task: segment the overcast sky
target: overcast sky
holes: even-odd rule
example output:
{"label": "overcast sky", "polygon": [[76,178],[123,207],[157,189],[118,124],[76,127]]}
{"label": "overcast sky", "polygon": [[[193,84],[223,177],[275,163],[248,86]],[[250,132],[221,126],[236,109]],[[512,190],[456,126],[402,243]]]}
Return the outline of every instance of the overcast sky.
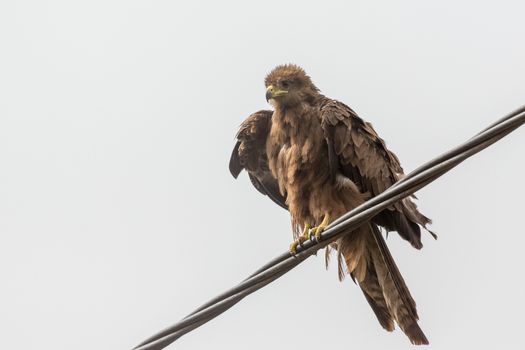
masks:
{"label": "overcast sky", "polygon": [[[524,2],[444,1],[342,1],[338,2],[230,1],[1,1],[0,10],[0,339],[4,349],[129,349],[145,338],[173,323],[210,298],[236,284],[267,261],[286,250],[292,238],[288,214],[253,188],[244,173],[236,182],[228,172],[228,162],[238,124],[253,111],[267,108],[263,78],[275,65],[292,61],[304,67],[325,95],[342,100],[373,125],[408,170],[464,141],[503,115],[525,103],[525,47]],[[523,349],[523,316],[525,309],[523,201],[525,194],[525,131],[521,128],[418,193],[420,209],[434,220],[433,230],[440,234],[437,242],[425,235],[423,251],[416,251],[394,234],[387,241],[418,305],[422,328],[432,344],[427,349],[490,348]],[[246,299],[216,319],[177,341],[169,349],[411,349],[402,331],[384,332],[357,286],[349,280],[339,283],[334,266],[326,273],[322,256],[311,258],[274,283]]]}

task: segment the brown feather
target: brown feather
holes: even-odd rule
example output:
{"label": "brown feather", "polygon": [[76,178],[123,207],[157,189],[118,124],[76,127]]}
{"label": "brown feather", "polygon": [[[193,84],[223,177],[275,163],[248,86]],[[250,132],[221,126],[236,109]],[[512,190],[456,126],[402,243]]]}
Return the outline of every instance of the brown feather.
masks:
{"label": "brown feather", "polygon": [[[323,98],[320,109],[323,129],[335,129],[334,140],[327,140],[328,143],[332,142],[335,147],[335,151],[339,155],[342,173],[361,186],[361,192],[369,192],[373,195],[378,195],[394,184],[404,172],[397,157],[387,149],[385,143],[377,134],[370,123],[364,121],[356,115],[354,111],[339,101]],[[420,230],[419,225],[425,228],[432,221],[419,212],[415,203],[410,199],[405,199],[394,206],[398,213],[393,216],[386,211],[381,213],[373,220],[390,231],[396,231],[418,249],[422,247]],[[436,235],[427,229],[434,237]],[[339,120],[334,124],[333,119]],[[340,118],[345,118],[342,123]],[[340,117],[334,118],[334,114]],[[401,215],[405,219],[400,219]]]}
{"label": "brown feather", "polygon": [[248,171],[251,182],[258,191],[268,196],[273,201],[280,206],[287,209],[286,200],[285,196],[280,192],[278,183],[271,173],[268,167],[268,159],[265,146],[271,122],[272,111],[264,110],[252,114],[242,123],[237,134],[237,142],[232,152],[229,165],[230,171],[235,179],[244,168]]}
{"label": "brown feather", "polygon": [[[392,330],[394,320],[407,335],[413,344],[428,344],[426,337],[417,324],[418,318],[415,303],[378,229],[373,225],[367,225],[353,234],[359,234],[366,238],[367,265],[367,269],[364,280],[358,280],[359,284],[376,315],[381,325],[388,330]],[[354,261],[357,257],[349,257],[345,254],[352,254],[352,250],[344,249],[345,261]]]}
{"label": "brown feather", "polygon": [[[298,66],[289,64],[276,67],[266,78],[265,83],[271,93],[270,99],[275,111],[262,111],[252,114],[241,126],[230,162],[230,170],[235,177],[243,169],[247,170],[255,187],[280,205],[288,209],[292,219],[292,231],[295,237],[305,224],[318,226],[326,215],[333,220],[361,204],[371,196],[377,195],[395,183],[403,173],[397,157],[387,149],[385,143],[377,134],[371,124],[358,117],[354,111],[344,104],[321,95],[309,76]],[[410,197],[386,209],[369,222],[350,232],[326,248],[325,262],[328,266],[331,250],[337,250],[338,275],[341,280],[347,272],[357,284],[358,283],[382,327],[389,331],[394,330],[394,323],[398,323],[413,344],[428,344],[427,340],[417,323],[418,318],[415,303],[396,265],[376,224],[382,225],[387,231],[396,230],[416,248],[421,248],[420,227],[429,224],[430,220],[418,211],[416,205]],[[274,96],[276,89],[285,93]]]}

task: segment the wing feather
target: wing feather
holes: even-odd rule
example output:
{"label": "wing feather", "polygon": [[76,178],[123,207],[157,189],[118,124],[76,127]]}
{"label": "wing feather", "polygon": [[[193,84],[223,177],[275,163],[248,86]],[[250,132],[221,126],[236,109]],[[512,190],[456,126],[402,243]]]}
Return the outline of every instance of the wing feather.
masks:
{"label": "wing feather", "polygon": [[250,115],[241,125],[237,134],[237,141],[232,152],[229,165],[230,171],[235,179],[243,169],[247,171],[254,187],[261,193],[268,196],[270,199],[283,208],[287,210],[286,198],[279,190],[278,182],[273,176],[268,167],[266,148],[266,142],[271,124],[272,111],[268,110],[261,110]]}
{"label": "wing feather", "polygon": [[[338,159],[339,167],[336,169],[359,186],[362,192],[368,192],[374,196],[378,195],[398,181],[403,174],[403,170],[396,155],[387,148],[385,142],[379,137],[370,123],[364,121],[350,108],[341,102],[326,98],[321,105],[320,109],[321,121],[328,147],[334,147],[333,151]],[[397,203],[391,208],[385,210],[372,220],[389,231],[396,231],[418,249],[422,248],[420,226],[426,228],[426,224],[431,224],[431,220],[419,212],[416,205],[412,199],[408,198]]]}

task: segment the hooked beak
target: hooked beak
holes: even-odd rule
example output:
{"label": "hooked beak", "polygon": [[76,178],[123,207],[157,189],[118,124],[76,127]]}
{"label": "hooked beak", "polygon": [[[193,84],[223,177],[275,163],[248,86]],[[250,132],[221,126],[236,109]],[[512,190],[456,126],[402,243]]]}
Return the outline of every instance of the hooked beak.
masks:
{"label": "hooked beak", "polygon": [[277,97],[282,96],[288,93],[288,91],[286,90],[281,90],[277,88],[272,85],[271,85],[267,87],[266,94],[266,99],[267,103],[270,99]]}

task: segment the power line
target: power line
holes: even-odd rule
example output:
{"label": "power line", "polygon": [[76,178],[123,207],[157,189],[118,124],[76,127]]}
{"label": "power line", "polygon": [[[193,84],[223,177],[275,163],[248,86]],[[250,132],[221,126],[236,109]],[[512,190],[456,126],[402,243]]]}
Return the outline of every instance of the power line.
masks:
{"label": "power line", "polygon": [[214,318],[230,308],[245,297],[277,279],[298,265],[319,250],[325,247],[339,238],[346,232],[356,228],[396,202],[408,196],[432,182],[468,158],[496,142],[525,123],[525,105],[497,121],[464,143],[418,167],[405,177],[377,196],[372,198],[334,221],[323,231],[320,242],[308,241],[297,247],[297,253],[294,257],[287,251],[266,264],[236,286],[209,301],[177,323],[157,333],[136,346],[133,350],[158,350],[164,348],[182,336]]}

